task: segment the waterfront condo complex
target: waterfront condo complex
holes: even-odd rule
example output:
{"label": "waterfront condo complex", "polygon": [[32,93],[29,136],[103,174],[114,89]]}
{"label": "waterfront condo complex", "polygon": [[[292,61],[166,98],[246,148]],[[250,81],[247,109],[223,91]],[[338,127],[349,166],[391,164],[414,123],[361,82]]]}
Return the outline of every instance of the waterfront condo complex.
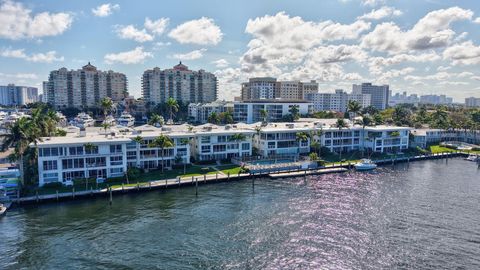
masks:
{"label": "waterfront condo complex", "polygon": [[[228,161],[234,159],[241,160],[256,155],[266,158],[284,156],[295,159],[309,154],[312,140],[334,152],[338,153],[364,149],[374,152],[398,152],[408,148],[409,128],[390,126],[361,127],[348,122],[346,127],[338,128],[332,119],[302,119],[298,122],[286,123],[270,123],[236,124],[223,126],[208,124],[198,126],[180,125],[169,125],[161,127],[146,125],[132,129],[106,131],[96,128],[87,128],[87,130],[70,129],[65,137],[47,137],[31,147],[38,147],[39,186],[53,182],[69,184],[75,179],[92,178],[108,178],[124,176],[128,168],[156,169],[161,168],[170,169],[175,165],[189,164],[192,160],[197,162],[208,161]],[[155,139],[162,136],[172,143],[164,145],[155,144]],[[307,139],[299,139],[298,134],[307,134]]]}

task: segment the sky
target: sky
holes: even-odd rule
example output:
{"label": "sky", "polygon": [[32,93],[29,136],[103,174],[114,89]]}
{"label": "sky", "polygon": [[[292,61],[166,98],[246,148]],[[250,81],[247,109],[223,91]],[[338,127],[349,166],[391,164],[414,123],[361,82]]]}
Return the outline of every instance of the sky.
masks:
{"label": "sky", "polygon": [[456,102],[462,102],[465,97],[473,96],[480,97],[480,1],[450,0],[296,0],[257,0],[227,1],[223,0],[131,1],[59,1],[55,0],[29,1],[0,0],[0,85],[11,83],[41,88],[42,82],[48,79],[49,72],[60,68],[77,69],[90,62],[102,70],[112,70],[126,74],[130,93],[137,97],[141,97],[141,76],[144,70],[156,67],[171,68],[180,61],[194,70],[202,69],[215,73],[219,81],[219,98],[229,100],[240,93],[240,83],[256,76],[269,76],[284,80],[319,81],[320,92],[332,92],[336,89],[350,90],[353,83],[370,82],[389,85],[393,93],[405,91],[418,94],[445,94],[453,97]]}

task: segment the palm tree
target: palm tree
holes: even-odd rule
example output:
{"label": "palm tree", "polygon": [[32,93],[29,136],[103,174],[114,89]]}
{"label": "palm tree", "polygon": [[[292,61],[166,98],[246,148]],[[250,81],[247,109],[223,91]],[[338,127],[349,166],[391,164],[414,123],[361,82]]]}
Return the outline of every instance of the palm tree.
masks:
{"label": "palm tree", "polygon": [[114,105],[112,100],[108,97],[104,97],[100,102],[100,107],[102,108],[104,116],[104,119],[106,119],[108,113],[110,113],[113,109]]}
{"label": "palm tree", "polygon": [[104,129],[105,135],[106,138],[108,134],[107,133],[107,128],[108,130],[111,126],[110,123],[104,122],[101,124],[101,127]]}
{"label": "palm tree", "polygon": [[153,113],[150,118],[148,124],[154,126],[163,125],[163,121],[164,123],[163,117],[157,114]]}
{"label": "palm tree", "polygon": [[[343,118],[339,118],[338,120],[337,118],[336,126],[339,130],[340,131],[344,128],[348,128],[348,124],[346,122]],[[340,160],[341,160],[343,148],[343,144],[342,142],[340,149]]]}
{"label": "palm tree", "polygon": [[207,120],[208,120],[209,123],[213,124],[217,124],[221,121],[220,120],[218,113],[214,111],[215,112],[213,112],[209,115]]}
{"label": "palm tree", "polygon": [[89,142],[84,144],[84,148],[86,153],[88,152],[90,153],[94,150],[96,149],[96,145],[92,144],[94,143]]}
{"label": "palm tree", "polygon": [[300,155],[300,150],[301,144],[300,144],[301,142],[305,142],[308,141],[309,137],[309,134],[305,132],[300,132],[296,133],[296,139],[300,142],[299,144],[298,150]]}
{"label": "palm tree", "polygon": [[262,117],[262,121],[265,123],[267,123],[267,116],[268,114],[266,110],[265,109],[261,109],[260,112],[260,116]]}
{"label": "palm tree", "polygon": [[319,157],[318,157],[317,153],[313,152],[309,154],[309,157],[311,161],[315,161],[318,160]]}
{"label": "palm tree", "polygon": [[241,146],[240,142],[246,140],[246,136],[244,134],[240,133],[235,133],[230,137],[230,141],[233,141],[237,143],[238,144],[239,152],[239,158],[241,161]]}
{"label": "palm tree", "polygon": [[143,144],[144,140],[143,137],[142,137],[139,135],[137,136],[133,138],[132,137],[132,141],[136,142],[140,145]]}
{"label": "palm tree", "polygon": [[[189,138],[182,138],[181,140],[180,138],[180,142],[182,145],[186,145],[190,143],[191,141],[191,139]],[[184,174],[186,174],[186,168],[187,160],[185,160],[184,162],[183,160],[184,170]]]}
{"label": "palm tree", "polygon": [[356,123],[362,126],[362,149],[361,147],[362,152],[361,154],[363,158],[364,152],[365,134],[365,130],[366,126],[368,126],[372,125],[373,121],[373,120],[370,116],[366,115],[364,115],[361,120],[357,121]]}
{"label": "palm tree", "polygon": [[354,100],[350,100],[348,103],[347,108],[347,112],[352,113],[356,116],[361,114],[362,107],[360,103],[359,102]]}
{"label": "palm tree", "polygon": [[149,147],[160,148],[161,152],[162,172],[163,174],[164,170],[164,149],[174,147],[174,143],[172,139],[166,135],[162,134],[161,134],[152,141],[149,145]]}
{"label": "palm tree", "polygon": [[173,114],[177,112],[178,112],[179,108],[179,104],[178,103],[174,98],[170,97],[166,102],[166,105],[169,110],[170,117],[169,122],[169,123],[173,123]]}

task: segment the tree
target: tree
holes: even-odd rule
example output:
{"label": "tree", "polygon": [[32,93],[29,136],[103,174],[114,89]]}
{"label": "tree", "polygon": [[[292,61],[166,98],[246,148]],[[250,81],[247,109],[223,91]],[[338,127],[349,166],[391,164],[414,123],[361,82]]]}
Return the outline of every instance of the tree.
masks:
{"label": "tree", "polygon": [[313,152],[309,154],[309,157],[311,161],[315,161],[319,159],[318,155],[316,154],[318,153]]}
{"label": "tree", "polygon": [[240,133],[234,133],[230,138],[230,140],[236,142],[238,144],[239,152],[239,158],[241,161],[241,146],[240,142],[244,141],[246,140],[246,136],[244,134]]}
{"label": "tree", "polygon": [[368,126],[372,125],[373,121],[373,119],[367,115],[364,115],[361,120],[357,121],[356,123],[362,126],[362,145],[361,152],[362,158],[364,154],[364,150],[365,146],[364,147],[365,141],[365,128]]}
{"label": "tree", "polygon": [[149,145],[149,147],[151,147],[160,148],[161,152],[162,172],[163,174],[164,170],[164,152],[165,148],[169,148],[174,147],[174,143],[172,139],[166,135],[162,134],[161,134],[152,141]]}
{"label": "tree", "polygon": [[396,106],[392,114],[392,118],[395,124],[401,126],[410,126],[411,124],[411,117],[412,113],[411,110],[403,106]]}
{"label": "tree", "polygon": [[220,120],[219,115],[215,111],[211,113],[208,117],[207,121],[212,124],[219,124]]}
{"label": "tree", "polygon": [[300,147],[302,142],[304,142],[308,141],[309,137],[309,134],[305,132],[297,132],[296,135],[296,140],[300,142],[298,146],[299,152],[300,154]]}
{"label": "tree", "polygon": [[142,137],[139,135],[137,136],[133,138],[132,137],[132,141],[136,142],[140,145],[144,143],[144,141],[143,137]]}
{"label": "tree", "polygon": [[[192,141],[188,138],[182,138],[181,140],[180,138],[180,142],[182,145],[186,145],[190,143]],[[182,162],[184,166],[184,174],[186,174],[186,165],[188,161],[188,160],[183,161],[182,159]]]}
{"label": "tree", "polygon": [[432,121],[431,125],[436,128],[444,129],[448,129],[449,128],[448,117],[448,113],[442,107],[438,107],[432,114]]}
{"label": "tree", "polygon": [[101,124],[101,127],[104,129],[105,135],[106,138],[108,136],[107,132],[107,128],[108,130],[111,126],[110,123],[104,122]]}
{"label": "tree", "polygon": [[103,111],[104,119],[106,119],[107,115],[112,112],[114,106],[113,101],[108,97],[104,97],[100,102],[100,107],[101,107]]}
{"label": "tree", "polygon": [[171,123],[173,123],[173,117],[174,113],[178,112],[179,108],[179,104],[177,102],[174,98],[170,97],[166,102],[166,105],[169,111],[170,118],[169,121]]}
{"label": "tree", "polygon": [[362,109],[362,114],[365,114],[374,115],[380,112],[379,111],[376,107],[372,106],[374,105],[370,105]]}
{"label": "tree", "polygon": [[231,111],[229,110],[226,111],[219,114],[219,120],[224,124],[233,124],[234,122],[233,115]]}
{"label": "tree", "polygon": [[[337,119],[336,126],[339,130],[340,131],[344,128],[348,128],[348,125],[344,119],[340,118],[341,119]],[[342,142],[340,149],[340,159],[341,159],[343,147],[343,143]]]}
{"label": "tree", "polygon": [[291,115],[293,120],[298,120],[300,117],[299,111],[299,107],[298,105],[294,105],[289,108],[289,111]]}
{"label": "tree", "polygon": [[157,114],[153,113],[150,118],[148,124],[153,126],[157,126],[158,127],[159,125],[163,125],[164,122],[163,117]]}
{"label": "tree", "polygon": [[262,117],[262,121],[265,123],[267,123],[267,116],[268,114],[266,110],[265,109],[261,109],[260,112],[260,116]]}
{"label": "tree", "polygon": [[351,99],[348,103],[347,107],[347,111],[354,114],[354,117],[361,114],[361,110],[362,108],[361,104],[358,101],[352,100]]}

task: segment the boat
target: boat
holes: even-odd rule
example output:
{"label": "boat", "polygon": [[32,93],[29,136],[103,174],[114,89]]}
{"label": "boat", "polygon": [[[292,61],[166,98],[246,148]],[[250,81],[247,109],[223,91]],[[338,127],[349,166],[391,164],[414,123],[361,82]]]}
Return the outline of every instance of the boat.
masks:
{"label": "boat", "polygon": [[480,161],[480,157],[477,155],[471,154],[466,158],[465,159],[465,160],[475,162]]}
{"label": "boat", "polygon": [[125,111],[121,113],[121,115],[117,120],[118,125],[128,127],[134,126],[135,119],[132,115]]}
{"label": "boat", "polygon": [[93,126],[95,121],[94,120],[91,116],[83,112],[81,113],[80,113],[71,121],[71,125],[81,128],[83,128]]}
{"label": "boat", "polygon": [[102,123],[107,124],[111,127],[116,125],[116,121],[114,117],[110,115],[106,116],[106,117]]}
{"label": "boat", "polygon": [[9,205],[5,205],[0,203],[0,217],[6,214],[7,208],[8,210]]}
{"label": "boat", "polygon": [[361,171],[372,170],[376,168],[377,166],[372,160],[368,159],[363,159],[359,161],[361,162],[355,164],[354,166],[356,170]]}

